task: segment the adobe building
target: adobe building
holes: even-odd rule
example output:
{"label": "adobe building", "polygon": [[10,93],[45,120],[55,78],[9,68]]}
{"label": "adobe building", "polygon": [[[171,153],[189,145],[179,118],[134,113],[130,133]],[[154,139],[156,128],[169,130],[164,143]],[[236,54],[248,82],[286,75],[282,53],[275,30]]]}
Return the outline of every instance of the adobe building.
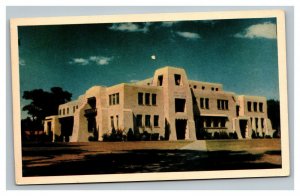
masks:
{"label": "adobe building", "polygon": [[123,83],[109,87],[98,86],[94,86],[89,89],[76,100],[60,105],[58,115],[46,117],[44,124],[44,131],[48,134],[53,134],[53,141],[58,137],[63,137],[65,141],[76,142],[84,142],[89,141],[89,137],[97,137],[96,140],[102,141],[102,137],[104,133],[109,133],[113,128],[116,130],[123,130],[125,134],[129,129],[136,130],[140,132],[157,133],[165,140],[196,140],[196,130],[205,130],[212,134],[216,132],[224,131],[228,133],[232,133],[236,132],[239,139],[250,139],[253,131],[261,136],[268,135],[272,136],[273,132],[271,122],[267,116],[267,106],[265,97],[256,96],[236,95],[235,93],[224,91],[222,84],[204,82],[188,80],[185,70],[180,68],[172,67],[167,66],[156,70],[153,77],[145,80],[134,83]]}

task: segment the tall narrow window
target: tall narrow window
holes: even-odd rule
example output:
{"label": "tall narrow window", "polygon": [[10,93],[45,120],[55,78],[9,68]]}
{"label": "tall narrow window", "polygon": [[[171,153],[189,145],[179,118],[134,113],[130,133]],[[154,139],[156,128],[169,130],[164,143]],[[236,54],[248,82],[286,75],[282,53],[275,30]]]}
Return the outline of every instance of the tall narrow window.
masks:
{"label": "tall narrow window", "polygon": [[156,94],[152,94],[152,105],[156,105]]}
{"label": "tall narrow window", "polygon": [[119,104],[119,93],[116,93],[116,104]]}
{"label": "tall narrow window", "polygon": [[114,93],[112,96],[113,98],[113,102],[112,100],[113,103],[111,104],[115,105],[116,101],[116,99],[115,101],[116,97]]}
{"label": "tall narrow window", "polygon": [[150,105],[150,93],[145,93],[145,103],[146,105]]}
{"label": "tall narrow window", "polygon": [[63,115],[65,115],[65,109],[63,109]]}
{"label": "tall narrow window", "polygon": [[260,102],[259,105],[259,111],[262,112],[263,112],[263,103]]}
{"label": "tall narrow window", "polygon": [[264,118],[261,118],[261,127],[264,128]]}
{"label": "tall narrow window", "polygon": [[209,99],[207,97],[205,100],[205,108],[208,109],[209,109]]}
{"label": "tall narrow window", "polygon": [[217,107],[220,111],[221,107],[221,100],[217,100]]}
{"label": "tall narrow window", "polygon": [[114,118],[115,117],[111,116],[111,127],[113,130],[114,126]]}
{"label": "tall narrow window", "polygon": [[154,115],[154,127],[158,127],[159,125],[159,115]]}
{"label": "tall narrow window", "polygon": [[119,127],[119,117],[120,116],[116,115],[116,125],[118,129]]}
{"label": "tall narrow window", "polygon": [[67,108],[67,114],[69,114],[69,108]]}
{"label": "tall narrow window", "polygon": [[145,115],[145,125],[146,127],[150,127],[151,124],[150,121],[151,116],[149,115]]}
{"label": "tall narrow window", "polygon": [[109,105],[112,105],[112,95],[109,95]]}
{"label": "tall narrow window", "polygon": [[73,114],[75,111],[75,106],[73,106]]}
{"label": "tall narrow window", "polygon": [[251,106],[252,105],[250,101],[248,101],[247,104],[247,108],[250,113],[252,111]]}
{"label": "tall narrow window", "polygon": [[158,86],[162,86],[163,84],[163,75],[159,75],[158,78]]}
{"label": "tall narrow window", "polygon": [[258,118],[255,118],[256,130],[258,127]]}
{"label": "tall narrow window", "polygon": [[223,101],[225,102],[225,110],[228,110],[228,100]]}
{"label": "tall narrow window", "polygon": [[257,112],[257,102],[255,102],[253,103],[254,109],[253,108],[254,112]]}
{"label": "tall narrow window", "polygon": [[200,108],[203,109],[204,109],[204,98],[200,98]]}
{"label": "tall narrow window", "polygon": [[137,115],[136,118],[136,125],[137,127],[141,127],[142,125],[142,115]]}
{"label": "tall narrow window", "polygon": [[181,75],[177,74],[175,74],[174,77],[175,81],[175,85],[180,85],[181,83]]}
{"label": "tall narrow window", "polygon": [[138,93],[138,103],[139,105],[143,105],[143,93]]}

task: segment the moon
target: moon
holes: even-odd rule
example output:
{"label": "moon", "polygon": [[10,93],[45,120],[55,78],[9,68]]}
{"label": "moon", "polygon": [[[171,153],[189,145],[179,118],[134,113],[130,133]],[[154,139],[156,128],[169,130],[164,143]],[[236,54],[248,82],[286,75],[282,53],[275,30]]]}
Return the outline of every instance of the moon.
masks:
{"label": "moon", "polygon": [[155,60],[156,58],[155,54],[154,56],[153,54],[151,57],[152,60]]}

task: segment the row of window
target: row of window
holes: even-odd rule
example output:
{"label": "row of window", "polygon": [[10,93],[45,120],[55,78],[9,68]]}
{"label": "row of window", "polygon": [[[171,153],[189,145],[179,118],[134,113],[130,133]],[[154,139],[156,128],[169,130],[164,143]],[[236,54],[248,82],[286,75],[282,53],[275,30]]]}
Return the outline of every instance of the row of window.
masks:
{"label": "row of window", "polygon": [[119,126],[119,117],[120,116],[116,115],[116,127],[115,126],[114,120],[114,116],[109,117],[111,118],[111,126],[112,128],[117,128],[118,130]]}
{"label": "row of window", "polygon": [[[150,105],[150,94],[151,96],[151,101],[152,105],[156,105],[156,99],[157,95],[156,94],[144,93],[138,93],[138,104],[140,105],[144,105],[145,102],[145,105]],[[145,94],[145,98],[144,100],[144,96]]]}
{"label": "row of window", "polygon": [[226,118],[209,117],[204,117],[206,118],[201,118],[200,121],[200,126],[204,128],[226,128]]}
{"label": "row of window", "polygon": [[118,105],[119,103],[119,93],[117,93],[109,95],[109,105]]}
{"label": "row of window", "polygon": [[249,112],[256,112],[260,111],[258,112],[263,112],[263,103],[261,102],[257,103],[259,102],[254,102],[248,101],[247,104],[247,108]]}
{"label": "row of window", "polygon": [[[181,75],[179,74],[174,74],[174,77],[175,85],[180,86],[178,85],[182,85],[181,79]],[[159,75],[158,78],[158,86],[162,86],[163,84],[163,75]]]}
{"label": "row of window", "polygon": [[[224,100],[218,99],[217,102],[217,108],[220,110],[228,110],[229,108],[228,104],[228,100]],[[210,108],[209,105],[210,102],[208,98],[200,98],[200,108],[203,109],[208,109]]]}
{"label": "row of window", "polygon": [[[68,115],[70,111],[69,107],[65,108],[59,110],[59,115]],[[72,107],[73,111],[73,114],[77,108],[78,110],[78,105]]]}
{"label": "row of window", "polygon": [[[151,115],[145,115],[145,121],[143,125],[143,116],[144,115],[137,115],[136,118],[136,126],[139,127],[143,127],[144,124],[145,127],[151,127]],[[153,118],[153,125],[154,127],[158,127],[159,125],[159,115],[154,115]]]}

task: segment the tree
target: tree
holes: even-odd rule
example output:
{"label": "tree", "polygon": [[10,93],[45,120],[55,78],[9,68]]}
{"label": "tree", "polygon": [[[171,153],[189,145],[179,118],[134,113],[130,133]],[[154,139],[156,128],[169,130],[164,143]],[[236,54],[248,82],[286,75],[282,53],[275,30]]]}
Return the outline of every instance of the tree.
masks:
{"label": "tree", "polygon": [[[58,113],[58,106],[71,100],[71,98],[72,94],[67,91],[63,91],[63,89],[59,87],[52,87],[49,92],[45,91],[41,89],[36,89],[29,91],[24,91],[22,98],[27,100],[31,100],[31,102],[27,105],[25,105],[22,109],[23,111],[27,111],[28,115],[31,116],[32,122],[30,127],[28,128],[33,129],[42,128],[42,122],[46,116],[55,115],[59,114]],[[27,121],[28,123],[28,118]]]}
{"label": "tree", "polygon": [[272,128],[276,130],[279,134],[280,132],[280,102],[278,100],[274,100],[272,99],[267,101],[268,114],[268,118],[270,119],[272,124]]}

